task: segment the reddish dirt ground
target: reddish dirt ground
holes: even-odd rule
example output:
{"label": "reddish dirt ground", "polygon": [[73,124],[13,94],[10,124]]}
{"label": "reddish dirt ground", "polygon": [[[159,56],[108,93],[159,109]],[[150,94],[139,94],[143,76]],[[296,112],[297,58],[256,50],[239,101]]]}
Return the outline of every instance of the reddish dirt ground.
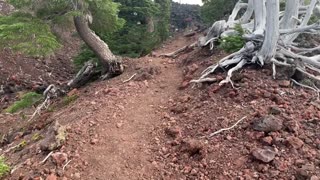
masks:
{"label": "reddish dirt ground", "polygon": [[[127,68],[124,74],[108,81],[96,82],[73,92],[79,95],[78,99],[67,106],[59,107],[22,126],[31,128],[22,128],[15,133],[13,145],[1,145],[0,154],[23,140],[34,139],[35,133],[40,133],[44,140],[54,121],[65,127],[67,132],[66,141],[61,148],[53,150],[63,154],[64,158],[49,157],[43,164],[39,163],[51,152],[41,150],[41,140],[29,143],[20,150],[4,153],[12,167],[19,167],[5,179],[102,179],[251,179],[320,179],[320,102],[316,100],[314,92],[296,87],[285,80],[278,81],[271,79],[271,70],[254,67],[247,67],[235,76],[236,90],[229,85],[220,88],[216,83],[200,86],[186,83],[191,79],[198,77],[202,70],[225,55],[216,50],[209,54],[207,50],[194,50],[175,59],[148,56],[133,60],[129,59],[125,60]],[[188,39],[180,36],[169,41],[153,54],[159,54],[172,51],[193,42],[193,38]],[[277,121],[273,126],[276,130],[265,132],[255,129],[255,123],[271,113]],[[0,129],[10,132],[4,128],[11,124],[24,124],[20,117],[3,114],[0,118]],[[270,149],[273,159],[269,162],[263,162],[252,155],[257,148]],[[234,128],[209,138],[210,134],[222,128],[230,127],[242,117],[247,117]],[[214,76],[224,79],[225,73],[221,72]],[[135,73],[138,73],[131,81],[123,83]],[[32,129],[25,133],[25,129]],[[69,162],[64,169],[63,165]],[[63,162],[58,163],[57,159]]]}
{"label": "reddish dirt ground", "polygon": [[0,73],[1,71],[0,80],[0,111],[8,107],[16,98],[17,92],[21,91],[41,89],[42,86],[46,87],[51,84],[62,84],[73,77],[74,71],[72,59],[79,51],[81,43],[78,38],[72,36],[68,33],[56,28],[58,30],[62,31],[61,40],[63,47],[54,54],[44,58],[43,57],[39,58],[30,57],[17,53],[13,52],[9,49],[0,50]]}

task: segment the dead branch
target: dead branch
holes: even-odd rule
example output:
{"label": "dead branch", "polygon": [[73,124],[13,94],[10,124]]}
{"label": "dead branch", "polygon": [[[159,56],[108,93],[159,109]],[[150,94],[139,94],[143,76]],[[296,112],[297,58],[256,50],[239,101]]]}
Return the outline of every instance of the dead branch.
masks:
{"label": "dead branch", "polygon": [[191,31],[193,32],[189,32],[183,35],[185,37],[191,37],[197,34],[195,33],[197,32]]}
{"label": "dead branch", "polygon": [[67,162],[66,163],[63,167],[62,170],[64,171],[67,166],[72,160],[70,160]]}
{"label": "dead branch", "polygon": [[316,92],[317,96],[317,100],[318,99],[320,98],[320,89],[319,89],[315,86],[313,87],[300,83],[293,79],[290,80],[295,84],[304,88],[310,89]]}
{"label": "dead branch", "polygon": [[47,160],[53,153],[53,151],[52,151],[43,159],[44,160],[40,162],[40,164],[44,164]]}
{"label": "dead branch", "polygon": [[193,50],[194,47],[196,47],[197,43],[196,41],[195,43],[193,43],[189,45],[183,47],[173,52],[166,54],[161,54],[160,57],[176,58],[177,57],[182,53],[189,50]]}
{"label": "dead branch", "polygon": [[138,74],[136,73],[134,74],[128,79],[123,81],[123,83],[125,83],[130,81]]}
{"label": "dead branch", "polygon": [[248,117],[246,116],[244,117],[239,120],[233,125],[230,127],[221,129],[217,131],[210,134],[209,137],[210,138],[216,135],[217,134],[218,134],[224,131],[230,130],[234,128],[242,121]]}
{"label": "dead branch", "polygon": [[36,109],[35,111],[29,119],[28,121],[31,121],[37,114],[40,115],[41,111],[48,108],[50,105],[50,100],[55,97],[58,97],[58,88],[54,85],[50,85],[44,92],[43,94],[45,98],[44,102],[39,105]]}

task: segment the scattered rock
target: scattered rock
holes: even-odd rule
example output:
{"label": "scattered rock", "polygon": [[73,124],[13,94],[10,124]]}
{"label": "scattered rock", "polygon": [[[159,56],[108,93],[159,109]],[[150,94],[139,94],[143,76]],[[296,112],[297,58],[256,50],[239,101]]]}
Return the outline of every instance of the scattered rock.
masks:
{"label": "scattered rock", "polygon": [[57,180],[57,176],[53,174],[51,174],[45,178],[47,179],[45,180]]}
{"label": "scattered rock", "polygon": [[184,80],[186,81],[183,81],[179,87],[180,90],[186,89],[189,85],[189,80]]}
{"label": "scattered rock", "polygon": [[98,143],[99,140],[95,138],[94,138],[90,140],[90,144],[94,145]]}
{"label": "scattered rock", "polygon": [[308,177],[310,177],[308,172],[307,171],[302,169],[298,169],[295,176],[297,180],[306,180],[310,178]]}
{"label": "scattered rock", "polygon": [[273,138],[270,136],[266,136],[268,137],[264,137],[262,140],[263,142],[269,145],[271,145],[273,141]]}
{"label": "scattered rock", "polygon": [[281,80],[280,82],[279,80],[279,85],[280,87],[284,87],[285,88],[290,87],[291,83],[289,80]]}
{"label": "scattered rock", "polygon": [[267,148],[261,149],[263,148],[257,148],[259,149],[255,149],[252,153],[252,154],[254,157],[254,158],[263,162],[268,163],[272,161],[275,157],[277,153],[274,151],[270,149],[272,148]]}
{"label": "scattered rock", "polygon": [[278,176],[280,173],[280,171],[276,170],[272,170],[269,172],[270,176],[270,177],[274,178]]}
{"label": "scattered rock", "polygon": [[290,132],[297,133],[299,131],[300,127],[299,123],[297,121],[293,120],[289,121],[285,121],[284,125],[286,129]]}
{"label": "scattered rock", "polygon": [[68,157],[69,156],[65,153],[58,152],[54,153],[50,156],[52,157],[54,161],[57,166],[63,166],[66,161],[67,163]]}
{"label": "scattered rock", "polygon": [[123,123],[117,123],[116,126],[117,128],[121,128],[123,125]]}
{"label": "scattered rock", "polygon": [[187,111],[187,107],[182,104],[179,104],[175,106],[171,109],[172,112],[176,114],[180,114],[186,111]]}
{"label": "scattered rock", "polygon": [[275,115],[279,115],[281,112],[280,108],[276,106],[271,106],[269,109],[269,114]]}
{"label": "scattered rock", "polygon": [[302,165],[301,169],[308,171],[314,171],[315,170],[315,166],[312,164],[305,164],[307,165]]}
{"label": "scattered rock", "polygon": [[267,115],[267,116],[262,117],[254,121],[253,128],[254,130],[266,132],[272,132],[281,130],[283,126],[282,120],[279,119],[271,115]]}
{"label": "scattered rock", "polygon": [[192,156],[196,154],[201,154],[201,152],[204,148],[204,147],[203,143],[197,140],[191,139],[187,140],[183,140],[183,141],[181,145],[181,150],[182,152],[186,152],[191,156]]}
{"label": "scattered rock", "polygon": [[290,144],[294,149],[298,149],[301,148],[304,144],[304,142],[300,139],[296,137],[292,136],[291,136],[287,138],[286,139],[289,145]]}
{"label": "scattered rock", "polygon": [[44,139],[40,142],[40,146],[41,150],[46,151],[52,151],[57,149],[61,147],[64,143],[66,139],[66,128],[58,123],[56,120],[54,126],[50,127]]}
{"label": "scattered rock", "polygon": [[311,177],[310,180],[320,180],[320,178],[314,175],[314,176]]}
{"label": "scattered rock", "polygon": [[74,176],[75,179],[80,179],[81,177],[80,173],[75,173]]}
{"label": "scattered rock", "polygon": [[198,65],[194,63],[194,64],[187,66],[187,74],[192,74],[198,70],[199,68],[199,66]]}
{"label": "scattered rock", "polygon": [[182,131],[180,127],[176,126],[172,127],[170,127],[165,129],[165,133],[170,136],[174,138],[176,138],[181,137],[182,133]]}

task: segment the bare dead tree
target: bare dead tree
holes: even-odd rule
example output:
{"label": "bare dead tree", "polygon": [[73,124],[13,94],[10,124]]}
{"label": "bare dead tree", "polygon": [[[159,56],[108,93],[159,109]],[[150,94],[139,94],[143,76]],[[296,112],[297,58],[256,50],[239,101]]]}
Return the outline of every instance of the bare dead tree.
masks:
{"label": "bare dead tree", "polygon": [[[308,77],[320,82],[319,76],[311,73],[308,69],[320,74],[320,55],[306,56],[306,54],[320,49],[317,45],[311,49],[298,47],[295,41],[300,34],[305,33],[314,33],[320,29],[320,22],[308,24],[312,15],[319,15],[320,9],[319,0],[311,0],[309,4],[305,4],[302,0],[286,0],[286,6],[284,11],[280,11],[280,5],[279,0],[249,0],[248,3],[238,2],[235,6],[232,13],[229,17],[228,21],[223,20],[215,22],[209,30],[206,36],[199,39],[199,47],[210,45],[211,49],[214,47],[215,42],[224,37],[231,36],[238,33],[235,29],[236,24],[240,24],[247,34],[242,35],[246,42],[245,46],[238,51],[222,59],[216,64],[214,64],[203,71],[202,76],[196,80],[192,80],[192,82],[201,83],[211,79],[207,77],[219,68],[224,68],[234,64],[235,66],[228,70],[227,77],[218,84],[222,85],[228,83],[233,84],[231,78],[233,73],[241,68],[245,65],[255,63],[260,65],[271,64],[273,68],[273,77],[277,72],[277,67],[282,66],[290,67],[304,74]],[[240,18],[236,19],[241,9],[247,9]]]}

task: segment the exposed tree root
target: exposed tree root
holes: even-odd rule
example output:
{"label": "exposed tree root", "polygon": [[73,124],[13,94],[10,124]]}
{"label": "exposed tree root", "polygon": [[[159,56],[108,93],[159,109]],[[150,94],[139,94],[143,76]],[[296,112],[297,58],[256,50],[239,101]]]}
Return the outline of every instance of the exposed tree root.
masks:
{"label": "exposed tree root", "polygon": [[[215,82],[215,78],[207,77],[219,68],[227,68],[231,65],[236,65],[228,70],[227,77],[218,84],[223,85],[229,83],[234,87],[233,83],[231,79],[234,72],[240,70],[244,65],[254,63],[262,66],[266,64],[272,64],[273,78],[276,78],[277,71],[277,67],[282,66],[288,67],[301,72],[312,79],[320,82],[320,77],[307,71],[306,68],[310,68],[313,72],[320,73],[320,55],[308,57],[303,55],[314,52],[319,51],[319,47],[310,48],[310,49],[297,47],[294,42],[299,34],[313,32],[320,29],[320,23],[308,24],[314,9],[319,5],[320,1],[316,0],[311,0],[310,4],[301,6],[300,0],[286,0],[286,8],[284,12],[280,12],[279,5],[279,0],[260,0],[262,1],[249,0],[247,4],[240,1],[238,2],[229,18],[228,22],[223,21],[218,21],[213,24],[206,36],[199,39],[199,43],[200,47],[210,44],[210,48],[213,48],[213,43],[222,37],[234,35],[234,28],[236,23],[240,23],[247,33],[242,37],[247,41],[245,46],[240,50],[220,60],[218,64],[213,64],[203,71],[200,78],[190,81],[194,83]],[[248,8],[242,17],[235,19],[242,8]],[[254,12],[254,21],[251,22],[249,20],[252,15]],[[252,22],[255,22],[253,27]]]}
{"label": "exposed tree root", "polygon": [[48,108],[49,107],[51,102],[50,103],[51,99],[58,97],[61,90],[59,89],[54,85],[50,85],[44,92],[43,94],[45,98],[45,100],[37,107],[35,111],[29,119],[28,121],[31,121],[37,114],[40,115],[41,111]]}
{"label": "exposed tree root", "polygon": [[310,89],[316,92],[317,96],[318,101],[320,98],[320,89],[318,88],[314,85],[314,87],[313,87],[300,83],[293,79],[290,80],[295,84],[304,88]]}

